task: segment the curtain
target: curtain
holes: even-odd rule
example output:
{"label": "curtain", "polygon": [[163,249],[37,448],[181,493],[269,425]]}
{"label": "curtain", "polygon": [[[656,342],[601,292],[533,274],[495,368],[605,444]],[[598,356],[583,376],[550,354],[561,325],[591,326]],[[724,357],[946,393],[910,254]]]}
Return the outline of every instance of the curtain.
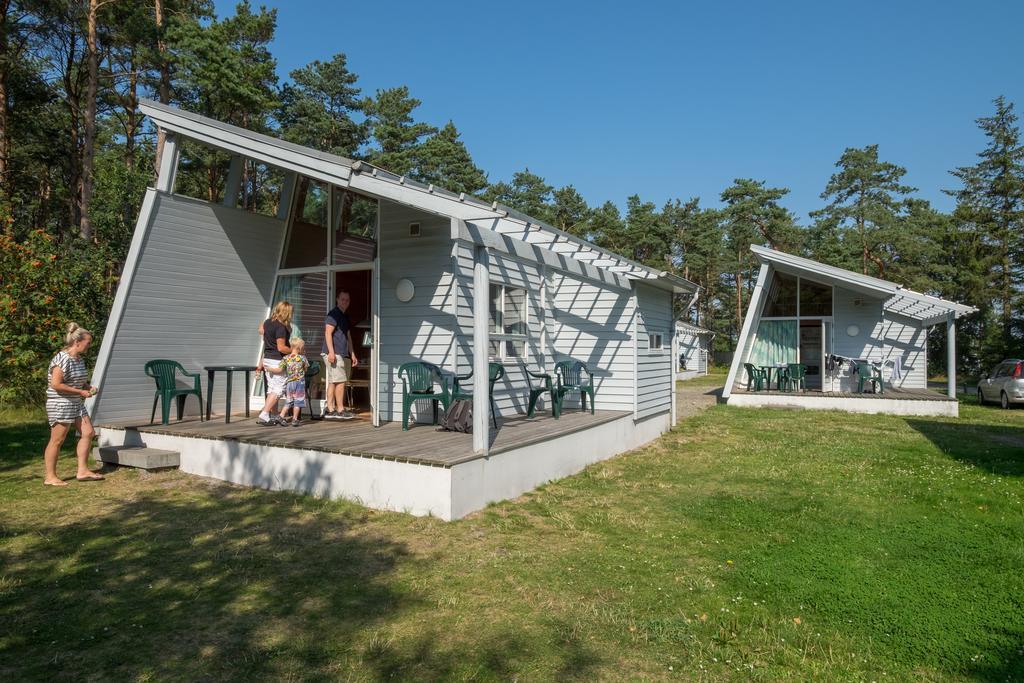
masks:
{"label": "curtain", "polygon": [[755,366],[775,365],[779,363],[797,363],[798,331],[797,320],[762,320],[759,324],[756,337],[748,361]]}

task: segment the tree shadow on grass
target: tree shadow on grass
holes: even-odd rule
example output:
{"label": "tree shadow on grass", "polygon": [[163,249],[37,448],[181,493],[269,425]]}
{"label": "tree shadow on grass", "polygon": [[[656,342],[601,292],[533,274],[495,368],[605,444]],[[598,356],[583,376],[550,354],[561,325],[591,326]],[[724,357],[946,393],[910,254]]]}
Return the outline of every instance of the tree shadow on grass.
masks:
{"label": "tree shadow on grass", "polygon": [[921,419],[906,419],[907,423],[945,453],[956,459],[997,475],[1024,477],[1024,428],[1018,427],[963,423]]}
{"label": "tree shadow on grass", "polygon": [[109,508],[105,513],[51,529],[5,527],[6,535],[28,535],[27,547],[17,554],[1,552],[5,583],[0,593],[0,617],[10,635],[0,638],[0,678],[43,679],[58,676],[104,680],[155,676],[232,678],[287,675],[302,663],[316,669],[336,652],[344,652],[352,633],[415,604],[417,598],[388,581],[398,561],[413,561],[403,544],[355,528],[352,519],[321,515],[287,495],[254,494],[236,489],[213,487],[200,498],[181,499],[173,490],[148,492]]}
{"label": "tree shadow on grass", "polygon": [[[429,559],[367,524],[368,513],[290,494],[271,493],[181,479],[174,475],[157,479],[96,515],[84,516],[69,507],[76,520],[50,528],[8,520],[0,529],[0,680],[174,680],[333,679],[351,676],[378,679],[515,678],[518,672],[536,670],[537,660],[561,670],[561,678],[584,677],[600,660],[580,643],[549,645],[545,653],[530,652],[528,641],[499,629],[488,634],[448,633],[441,639],[434,630],[409,637],[409,625],[431,615],[434,601],[397,575],[398,569],[418,575],[432,571]],[[398,634],[381,640],[378,633]]]}
{"label": "tree shadow on grass", "polygon": [[[32,422],[0,424],[0,472],[7,472],[21,468],[33,460],[38,460],[39,477],[42,477],[43,463],[43,451],[50,436],[50,428],[45,422],[31,421]],[[76,441],[74,432],[68,436],[61,453],[61,457],[65,457],[67,452],[73,453],[74,446]]]}
{"label": "tree shadow on grass", "polygon": [[[469,642],[452,645],[441,645],[443,639],[435,629],[428,629],[410,642],[398,643],[386,640],[372,643],[365,651],[364,658],[377,680],[411,680],[425,682],[470,679],[499,680],[515,680],[522,677],[524,671],[537,670],[536,661],[545,659],[550,654],[535,651],[526,638],[510,630],[501,630],[495,634],[477,637]],[[554,671],[550,674],[554,680],[592,680],[597,677],[594,671],[603,660],[594,650],[576,638],[545,644],[557,652]]]}

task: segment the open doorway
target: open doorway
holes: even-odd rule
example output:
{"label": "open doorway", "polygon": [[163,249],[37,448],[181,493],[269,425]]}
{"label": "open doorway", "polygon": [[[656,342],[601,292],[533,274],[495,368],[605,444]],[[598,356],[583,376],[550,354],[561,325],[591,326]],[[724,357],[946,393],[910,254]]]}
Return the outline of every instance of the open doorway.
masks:
{"label": "open doorway", "polygon": [[806,366],[806,383],[808,390],[822,390],[823,328],[821,319],[800,320],[799,339],[799,354],[800,362]]}
{"label": "open doorway", "polygon": [[353,349],[358,360],[346,385],[346,408],[354,413],[358,419],[372,419],[370,382],[372,361],[371,334],[372,308],[372,270],[355,270],[334,272],[334,295],[343,290],[349,293],[351,302],[347,313],[352,325],[351,334]]}

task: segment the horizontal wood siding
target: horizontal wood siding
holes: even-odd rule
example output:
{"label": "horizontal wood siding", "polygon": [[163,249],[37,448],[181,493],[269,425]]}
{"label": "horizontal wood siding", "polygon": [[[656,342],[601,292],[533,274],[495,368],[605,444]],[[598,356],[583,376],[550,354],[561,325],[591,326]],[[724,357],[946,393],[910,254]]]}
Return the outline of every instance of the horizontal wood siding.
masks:
{"label": "horizontal wood siding", "polygon": [[[673,378],[670,340],[674,330],[671,293],[638,283],[636,287],[637,301],[637,410],[640,419],[671,410]],[[650,349],[648,334],[660,333],[662,337],[662,350]]]}
{"label": "horizontal wood siding", "polygon": [[[136,272],[130,285],[121,322],[115,334],[106,376],[94,407],[94,420],[107,422],[149,416],[155,388],[154,381],[143,373],[145,362],[159,358],[178,360],[189,372],[201,372],[204,401],[207,383],[203,365],[230,364],[255,364],[261,343],[255,330],[269,309],[284,230],[283,221],[220,205],[172,195],[157,194],[148,236],[142,247]],[[224,411],[224,375],[219,373],[215,385],[214,410]],[[242,373],[236,373],[233,394],[235,411],[241,409],[244,393]],[[188,414],[198,413],[198,402],[187,400]]]}
{"label": "horizontal wood siding", "polygon": [[[834,353],[847,358],[869,358],[873,360],[891,360],[897,356],[901,356],[904,378],[897,386],[909,389],[927,387],[926,333],[915,321],[897,316],[883,314],[883,302],[850,290],[836,288],[834,301],[835,337]],[[849,391],[856,388],[846,367],[840,376],[838,390]],[[850,336],[847,331],[852,324],[858,326],[858,334]],[[883,376],[888,383],[890,372],[888,367],[883,370]]]}
{"label": "horizontal wood siding", "polygon": [[[452,254],[449,219],[439,217],[389,201],[380,200],[380,349],[380,408],[382,420],[400,420],[402,408],[402,384],[398,377],[399,366],[410,361],[423,361],[435,364],[450,372],[454,370],[453,344],[455,320]],[[395,293],[397,283],[404,278],[414,283],[415,295],[411,301],[403,303],[398,300]],[[418,403],[414,414],[419,422],[432,418],[428,401]],[[420,223],[420,237],[409,236],[409,223]]]}
{"label": "horizontal wood siding", "polygon": [[[881,328],[883,343],[883,360],[892,360],[900,356],[902,368],[902,380],[894,384],[898,387],[908,389],[927,389],[927,329],[920,326],[917,321],[886,313]],[[889,367],[883,370],[883,377],[889,382]]]}
{"label": "horizontal wood siding", "polygon": [[[489,256],[489,275],[491,283],[525,289],[527,294],[528,335],[525,358],[509,358],[502,361],[506,376],[495,387],[494,397],[499,418],[525,414],[528,407],[528,384],[525,368],[536,370],[545,364],[541,345],[541,332],[543,324],[543,314],[540,298],[541,277],[538,266],[491,252]],[[457,312],[455,350],[457,374],[468,374],[473,368],[473,246],[457,241],[453,246],[457,299],[455,306]]]}
{"label": "horizontal wood siding", "polygon": [[[633,340],[632,329],[634,310],[630,291],[581,280],[561,272],[549,271],[547,284],[552,307],[546,320],[549,343],[555,358],[548,359],[549,370],[558,360],[573,359],[585,362],[594,374],[596,390],[596,407],[600,409],[632,411],[634,406]],[[578,398],[567,399],[566,407],[579,407]]]}

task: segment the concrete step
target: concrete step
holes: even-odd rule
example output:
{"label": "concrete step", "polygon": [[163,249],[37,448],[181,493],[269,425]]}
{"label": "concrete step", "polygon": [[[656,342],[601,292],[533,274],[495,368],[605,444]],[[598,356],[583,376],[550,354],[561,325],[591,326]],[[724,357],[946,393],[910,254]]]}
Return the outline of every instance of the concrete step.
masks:
{"label": "concrete step", "polygon": [[163,450],[138,446],[107,446],[94,449],[94,459],[103,463],[134,467],[149,470],[179,467],[180,462],[180,453],[176,451]]}

